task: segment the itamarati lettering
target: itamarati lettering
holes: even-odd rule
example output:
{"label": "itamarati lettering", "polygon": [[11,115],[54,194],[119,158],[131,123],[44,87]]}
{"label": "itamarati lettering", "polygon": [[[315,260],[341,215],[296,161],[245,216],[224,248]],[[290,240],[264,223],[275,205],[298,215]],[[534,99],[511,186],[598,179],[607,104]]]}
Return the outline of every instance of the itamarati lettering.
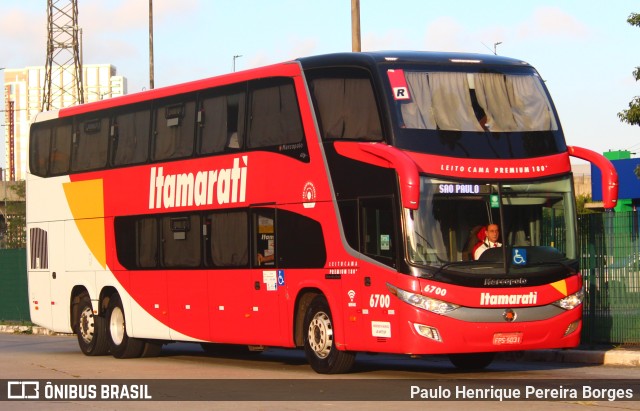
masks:
{"label": "itamarati lettering", "polygon": [[196,173],[164,174],[164,167],[152,167],[150,171],[149,209],[164,209],[189,206],[200,206],[217,204],[240,203],[246,201],[246,187],[248,163],[248,156],[233,158],[233,167],[224,169],[200,171]]}
{"label": "itamarati lettering", "polygon": [[527,294],[493,294],[486,292],[482,292],[480,300],[480,305],[485,306],[508,305],[533,305],[537,303],[537,292],[531,292]]}

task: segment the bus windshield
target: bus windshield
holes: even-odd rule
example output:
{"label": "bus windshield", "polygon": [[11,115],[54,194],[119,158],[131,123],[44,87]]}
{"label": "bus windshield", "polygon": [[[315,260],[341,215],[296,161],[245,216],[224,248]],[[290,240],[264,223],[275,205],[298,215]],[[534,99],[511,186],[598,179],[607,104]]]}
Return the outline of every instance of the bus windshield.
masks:
{"label": "bus windshield", "polygon": [[419,208],[415,210],[405,209],[404,223],[409,261],[415,265],[440,266],[454,262],[475,260],[474,250],[480,242],[485,241],[485,231],[490,223],[497,225],[499,230],[498,246],[552,249],[558,259],[575,259],[575,216],[572,198],[572,185],[569,177],[551,180],[532,182],[486,183],[437,179],[423,176],[421,180],[421,192]]}

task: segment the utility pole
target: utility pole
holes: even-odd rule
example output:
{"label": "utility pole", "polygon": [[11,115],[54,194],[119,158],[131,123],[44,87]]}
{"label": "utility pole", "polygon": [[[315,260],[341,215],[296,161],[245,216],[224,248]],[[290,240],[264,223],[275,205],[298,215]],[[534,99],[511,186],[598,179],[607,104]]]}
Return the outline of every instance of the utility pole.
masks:
{"label": "utility pole", "polygon": [[149,88],[154,90],[154,66],[153,43],[153,9],[152,0],[149,0],[149,73],[150,79]]}
{"label": "utility pole", "polygon": [[360,0],[351,0],[351,9],[352,31],[352,52],[361,52],[361,41],[360,18]]}

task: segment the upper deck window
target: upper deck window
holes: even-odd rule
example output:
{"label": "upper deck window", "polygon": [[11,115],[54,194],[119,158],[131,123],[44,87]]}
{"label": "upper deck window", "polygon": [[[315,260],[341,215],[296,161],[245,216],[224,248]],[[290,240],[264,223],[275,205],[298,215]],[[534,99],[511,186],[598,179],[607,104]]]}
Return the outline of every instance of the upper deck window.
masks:
{"label": "upper deck window", "polygon": [[303,141],[304,135],[293,82],[289,79],[271,79],[262,82],[258,81],[252,84],[249,108],[248,148],[256,148],[299,143]]}
{"label": "upper deck window", "polygon": [[151,109],[143,106],[128,110],[123,110],[115,114],[113,118],[113,131],[112,162],[114,166],[119,166],[142,163],[146,161],[148,157],[148,153],[150,129]]}
{"label": "upper deck window", "polygon": [[517,75],[496,73],[430,72],[408,71],[403,74],[408,90],[408,97],[398,100],[405,128],[481,132],[548,131],[558,128],[549,102],[538,77],[533,75]]}
{"label": "upper deck window", "polygon": [[159,103],[155,111],[154,137],[153,160],[161,160],[183,158],[190,156],[193,152],[193,148],[195,124],[195,109],[196,105],[195,96],[186,97],[182,96],[171,100],[167,100]]}
{"label": "upper deck window", "polygon": [[383,140],[379,111],[371,81],[368,74],[361,71],[341,70],[335,71],[317,72],[312,71],[308,73],[310,89],[312,94],[323,138],[329,140],[340,139],[378,141]]}

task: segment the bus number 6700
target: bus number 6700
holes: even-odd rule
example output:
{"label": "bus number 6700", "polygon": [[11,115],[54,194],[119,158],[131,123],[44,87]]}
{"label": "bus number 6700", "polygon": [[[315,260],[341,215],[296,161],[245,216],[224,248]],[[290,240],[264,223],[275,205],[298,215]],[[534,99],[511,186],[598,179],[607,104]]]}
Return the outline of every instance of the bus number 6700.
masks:
{"label": "bus number 6700", "polygon": [[447,290],[443,288],[432,285],[428,285],[424,287],[424,292],[428,294],[435,294],[440,296],[444,296],[447,294]]}
{"label": "bus number 6700", "polygon": [[379,294],[372,294],[370,297],[370,307],[373,308],[378,308],[376,307],[385,308],[389,308],[390,304],[390,297],[389,295]]}

